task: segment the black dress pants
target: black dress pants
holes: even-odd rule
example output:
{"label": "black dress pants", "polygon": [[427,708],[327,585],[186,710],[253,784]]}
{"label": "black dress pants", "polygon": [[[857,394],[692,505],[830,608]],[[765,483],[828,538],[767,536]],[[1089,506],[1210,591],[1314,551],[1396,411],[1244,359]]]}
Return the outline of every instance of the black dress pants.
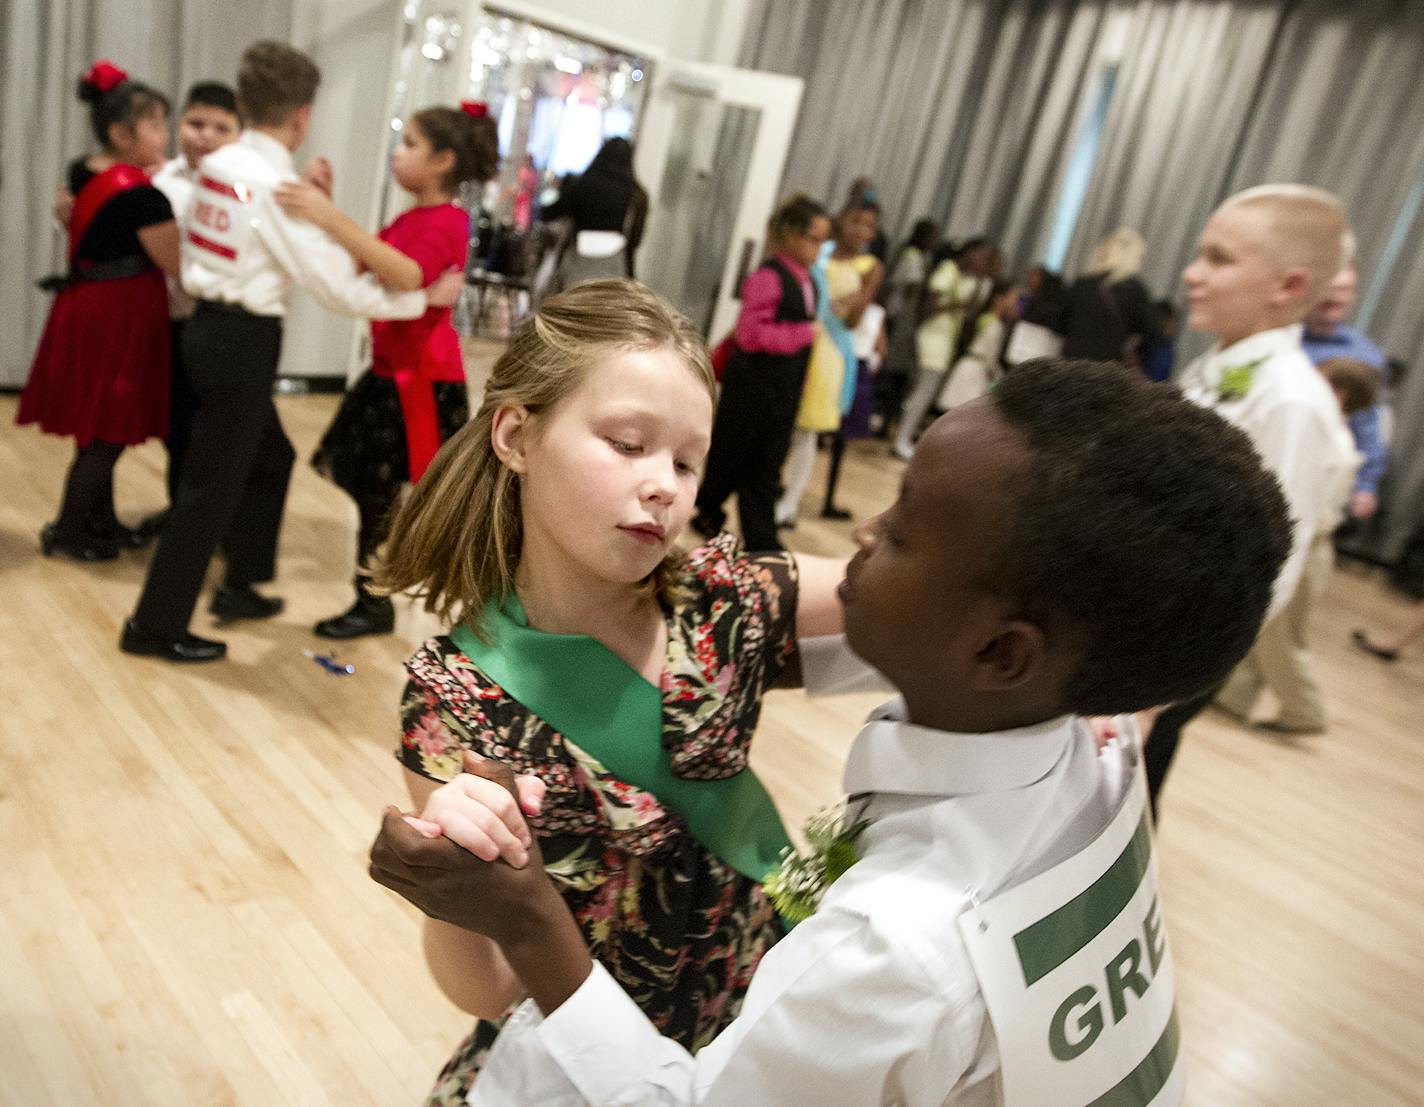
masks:
{"label": "black dress pants", "polygon": [[781,469],[788,453],[805,374],[805,361],[796,366],[739,363],[735,358],[728,364],[716,412],[706,470],[697,501],[699,526],[708,531],[719,530],[725,520],[723,505],[729,496],[736,492],[744,546],[749,552],[781,549],[776,533],[775,504],[779,494]]}
{"label": "black dress pants", "polygon": [[202,303],[184,329],[184,364],[198,404],[186,455],[183,459],[176,498],[158,544],[134,617],[142,632],[173,637],[186,631],[210,561],[221,539],[225,541],[228,584],[242,586],[274,577],[276,548],[295,453],[278,420],[272,396],[281,342],[281,318],[254,315],[229,306]]}
{"label": "black dress pants", "polygon": [[197,397],[184,364],[183,353],[183,336],[186,320],[174,319],[171,323],[172,379],[170,398],[170,415],[169,432],[165,442],[168,455],[167,486],[170,505],[177,501],[180,474],[191,436],[197,408]]}

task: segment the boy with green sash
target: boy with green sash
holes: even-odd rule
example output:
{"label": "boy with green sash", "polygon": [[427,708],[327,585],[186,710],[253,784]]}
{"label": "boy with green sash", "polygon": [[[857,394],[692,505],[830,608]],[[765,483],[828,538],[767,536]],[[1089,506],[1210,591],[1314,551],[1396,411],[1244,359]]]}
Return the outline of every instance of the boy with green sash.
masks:
{"label": "boy with green sash", "polygon": [[[945,414],[921,440],[895,505],[857,531],[859,550],[840,589],[848,645],[901,691],[857,736],[845,773],[849,812],[824,854],[859,858],[826,888],[802,879],[798,898],[820,906],[761,961],[737,1022],[694,1056],[659,1035],[588,954],[576,925],[539,864],[486,863],[459,846],[489,847],[442,810],[433,825],[388,811],[371,856],[371,875],[433,916],[492,937],[528,991],[471,1092],[470,1104],[976,1104],[1180,1102],[1182,1084],[1171,963],[1159,906],[1138,746],[1130,720],[1101,753],[1083,716],[1119,714],[1184,698],[1220,679],[1251,645],[1290,543],[1284,499],[1243,434],[1174,393],[1092,363],[1043,361],[1020,366],[989,396]],[[469,759],[469,812],[501,810],[501,833],[521,831],[508,768]]]}

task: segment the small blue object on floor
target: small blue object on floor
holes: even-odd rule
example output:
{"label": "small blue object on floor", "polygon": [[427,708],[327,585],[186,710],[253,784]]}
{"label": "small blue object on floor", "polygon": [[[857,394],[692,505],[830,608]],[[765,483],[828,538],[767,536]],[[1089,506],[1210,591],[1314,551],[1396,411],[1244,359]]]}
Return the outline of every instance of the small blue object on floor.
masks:
{"label": "small blue object on floor", "polygon": [[335,654],[325,655],[315,653],[309,650],[303,650],[303,654],[314,661],[329,673],[333,675],[355,675],[355,665],[348,663],[341,663],[337,661]]}

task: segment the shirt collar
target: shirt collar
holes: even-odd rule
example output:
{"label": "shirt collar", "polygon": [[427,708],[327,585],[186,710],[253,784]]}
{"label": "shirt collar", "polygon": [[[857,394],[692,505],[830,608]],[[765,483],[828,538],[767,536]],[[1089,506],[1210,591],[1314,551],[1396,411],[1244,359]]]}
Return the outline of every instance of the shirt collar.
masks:
{"label": "shirt collar", "polygon": [[904,699],[898,699],[873,712],[851,747],[844,776],[844,790],[851,795],[865,792],[949,796],[1008,791],[1024,787],[1044,778],[1059,761],[1074,737],[1077,719],[1069,714],[1024,728],[988,733],[958,733],[927,728],[904,721]]}
{"label": "shirt collar", "polygon": [[1227,347],[1215,349],[1211,355],[1212,362],[1223,365],[1243,363],[1270,356],[1278,351],[1300,348],[1304,329],[1303,324],[1297,323],[1254,334]]}
{"label": "shirt collar", "polygon": [[286,146],[271,136],[259,131],[249,129],[243,131],[239,141],[255,151],[274,168],[285,173],[295,173],[295,168],[292,153]]}

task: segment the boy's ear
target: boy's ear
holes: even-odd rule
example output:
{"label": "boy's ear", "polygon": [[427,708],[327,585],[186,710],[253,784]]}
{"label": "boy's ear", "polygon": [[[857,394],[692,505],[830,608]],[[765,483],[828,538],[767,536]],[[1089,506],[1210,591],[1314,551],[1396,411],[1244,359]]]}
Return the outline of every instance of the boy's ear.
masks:
{"label": "boy's ear", "polygon": [[1035,678],[1043,669],[1047,653],[1047,640],[1042,630],[1036,624],[1023,620],[1011,620],[1000,625],[995,634],[979,651],[974,662],[974,680],[977,690],[984,692],[1003,692],[1021,687]]}
{"label": "boy's ear", "polygon": [[1289,268],[1282,274],[1275,297],[1281,305],[1301,303],[1308,309],[1314,306],[1312,295],[1312,274],[1310,269],[1302,267]]}
{"label": "boy's ear", "polygon": [[522,405],[508,404],[497,409],[493,418],[491,433],[491,443],[493,451],[502,463],[513,472],[521,475],[527,471],[527,460],[526,451],[530,428],[531,413]]}

